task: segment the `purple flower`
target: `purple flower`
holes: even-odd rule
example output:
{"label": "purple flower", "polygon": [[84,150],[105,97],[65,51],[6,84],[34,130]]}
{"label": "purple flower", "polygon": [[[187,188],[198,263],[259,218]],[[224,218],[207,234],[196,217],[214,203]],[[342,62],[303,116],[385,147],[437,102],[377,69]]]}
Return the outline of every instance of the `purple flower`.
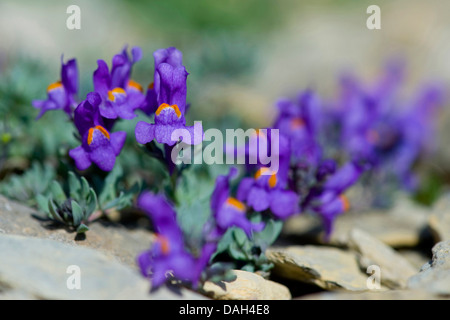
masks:
{"label": "purple flower", "polygon": [[237,194],[239,200],[245,202],[256,211],[263,211],[269,209],[277,218],[284,219],[294,214],[299,212],[299,197],[294,191],[286,190],[287,181],[286,180],[287,175],[271,172],[269,168],[263,167],[258,170],[253,178],[244,178],[240,183]]}
{"label": "purple flower", "polygon": [[[202,142],[203,138],[203,131],[201,123],[197,123],[193,126],[186,126],[186,121],[184,116],[179,109],[177,105],[161,104],[155,113],[155,124],[150,124],[143,121],[138,122],[135,129],[135,133],[136,139],[139,143],[144,144],[148,143],[155,139],[157,142],[172,146],[177,143],[180,137],[182,137],[182,141],[188,144],[197,144]],[[186,139],[183,133],[185,129],[187,137]]]}
{"label": "purple flower", "polygon": [[277,103],[279,114],[275,122],[273,127],[279,129],[281,134],[289,139],[290,145],[296,148],[292,148],[293,156],[300,161],[304,161],[308,164],[316,165],[322,156],[322,152],[317,140],[318,138],[322,119],[321,106],[318,96],[312,90],[306,90],[299,95],[297,103],[285,98],[280,99]]}
{"label": "purple flower", "polygon": [[403,76],[403,67],[398,63],[390,64],[381,78],[373,87],[363,87],[356,79],[346,80],[343,84],[340,106],[341,114],[340,120],[342,145],[352,159],[360,159],[370,164],[378,176],[385,175],[393,176],[406,189],[415,189],[415,178],[411,168],[422,153],[428,150],[434,139],[433,128],[433,118],[443,101],[443,91],[441,87],[435,84],[422,88],[413,100],[405,104],[400,104],[396,98]]}
{"label": "purple flower", "polygon": [[247,208],[245,204],[230,195],[230,180],[237,172],[236,168],[232,168],[227,176],[219,176],[216,181],[216,185],[211,198],[211,208],[215,222],[216,227],[214,233],[217,236],[222,236],[230,228],[234,226],[242,229],[246,234],[250,238],[253,231],[260,232],[264,227],[264,223],[253,223],[249,221],[246,215],[247,211]]}
{"label": "purple flower", "polygon": [[142,54],[140,48],[136,47],[132,49],[132,59],[129,58],[125,47],[121,53],[114,56],[112,62],[111,73],[105,61],[101,60],[97,61],[98,67],[93,76],[94,86],[94,90],[100,94],[102,101],[99,107],[101,116],[110,119],[115,119],[119,117],[125,119],[131,119],[135,117],[134,111],[141,106],[144,101],[145,97],[142,92],[142,87],[136,82],[130,79],[131,70],[134,63],[138,62],[141,58]]}
{"label": "purple flower", "polygon": [[[173,47],[157,50],[153,53],[154,59],[154,81],[149,86],[147,90],[145,102],[141,108],[145,113],[149,115],[155,112],[162,103],[170,104],[170,102],[165,100],[164,92],[161,96],[161,72],[168,72],[163,70],[165,69],[172,68],[174,75],[184,77],[188,75],[182,63],[182,52]],[[185,111],[186,100],[185,102],[186,89],[185,86],[175,87],[179,88],[181,96],[181,99],[172,104],[177,104],[177,106],[184,115]],[[164,66],[163,64],[167,64],[169,66]],[[162,71],[159,69],[161,65]]]}
{"label": "purple flower", "polygon": [[81,138],[81,146],[75,148],[70,150],[69,155],[74,159],[77,170],[85,170],[90,167],[93,162],[103,171],[111,171],[114,166],[116,157],[119,155],[126,139],[126,132],[121,131],[110,133],[107,129],[100,114],[99,107],[101,99],[97,92],[88,94],[87,99],[78,106],[75,111],[74,121]]}
{"label": "purple flower", "polygon": [[157,238],[150,250],[146,251],[139,255],[138,260],[138,264],[143,275],[152,277],[152,287],[154,289],[164,284],[167,279],[165,275],[169,272],[173,273],[174,277],[180,280],[190,282],[195,286],[199,280],[201,271],[198,267],[199,261],[195,258],[185,249],[183,233],[177,223],[175,210],[169,202],[162,196],[146,192],[139,197],[138,202],[138,206],[148,214],[152,221],[158,233]]}
{"label": "purple flower", "polygon": [[[138,122],[135,131],[136,138],[139,143],[145,144],[155,139],[157,142],[172,146],[177,143],[181,135],[180,131],[173,131],[182,129],[186,130],[190,138],[183,138],[184,142],[190,144],[197,144],[201,142],[203,138],[203,132],[201,124],[194,126],[186,126],[185,114],[186,106],[186,93],[187,91],[186,82],[188,74],[185,68],[182,64],[182,57],[181,52],[174,48],[156,50],[154,54],[155,62],[155,68],[154,85],[151,93],[147,92],[147,96],[152,95],[156,104],[149,104],[147,100],[146,110],[150,110],[157,106],[155,113],[155,124],[150,124],[143,121]],[[172,140],[172,134],[174,134],[174,138]]]}
{"label": "purple flower", "polygon": [[40,109],[40,112],[36,119],[38,119],[44,115],[44,113],[50,110],[63,110],[72,118],[72,112],[76,105],[76,96],[78,92],[78,74],[77,63],[75,59],[71,59],[65,65],[63,61],[63,57],[61,57],[61,80],[49,85],[47,89],[47,100],[34,100],[32,103],[35,108]]}
{"label": "purple flower", "polygon": [[347,189],[357,182],[364,169],[362,166],[355,162],[349,162],[328,177],[322,186],[312,189],[310,194],[306,200],[303,206],[312,210],[320,215],[324,222],[324,226],[327,238],[331,234],[333,223],[336,217],[340,214],[349,210],[350,206],[350,203],[348,199],[344,194]]}

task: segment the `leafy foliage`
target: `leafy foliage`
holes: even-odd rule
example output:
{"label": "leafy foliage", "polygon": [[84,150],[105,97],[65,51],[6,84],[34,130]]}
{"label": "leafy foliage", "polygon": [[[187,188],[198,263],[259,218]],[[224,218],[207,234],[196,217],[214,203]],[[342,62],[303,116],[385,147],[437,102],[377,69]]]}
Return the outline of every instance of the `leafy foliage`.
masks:
{"label": "leafy foliage", "polygon": [[69,196],[67,196],[60,184],[56,181],[51,182],[51,194],[47,197],[40,195],[37,198],[40,209],[47,213],[49,218],[56,222],[61,223],[71,228],[75,229],[77,233],[84,233],[90,229],[86,225],[90,217],[98,207],[97,195],[84,177],[79,180],[73,172],[69,172]]}
{"label": "leafy foliage", "polygon": [[12,199],[14,199],[33,206],[37,204],[36,197],[40,195],[44,196],[49,193],[50,187],[55,176],[55,171],[49,164],[42,165],[38,162],[34,162],[31,167],[31,168],[21,175],[13,175],[8,179],[0,183],[0,193]]}

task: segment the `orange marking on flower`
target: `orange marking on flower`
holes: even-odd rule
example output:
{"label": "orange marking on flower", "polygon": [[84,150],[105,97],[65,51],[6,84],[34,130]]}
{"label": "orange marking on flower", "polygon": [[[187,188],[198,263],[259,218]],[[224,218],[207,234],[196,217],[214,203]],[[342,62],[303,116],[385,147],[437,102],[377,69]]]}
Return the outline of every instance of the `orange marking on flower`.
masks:
{"label": "orange marking on flower", "polygon": [[57,88],[59,88],[63,86],[61,82],[62,81],[58,81],[56,82],[55,82],[51,84],[47,87],[47,92],[48,92]]}
{"label": "orange marking on flower", "polygon": [[235,198],[231,197],[230,197],[228,198],[227,198],[226,202],[228,205],[233,207],[239,211],[244,212],[245,212],[246,208],[245,204],[244,204]]}
{"label": "orange marking on flower", "polygon": [[91,128],[90,128],[88,132],[88,135],[87,142],[89,146],[92,143],[94,131],[97,130],[99,130],[108,140],[110,139],[110,135],[108,131],[103,127],[99,125],[96,126]]}
{"label": "orange marking on flower", "polygon": [[175,112],[176,113],[178,118],[182,117],[181,116],[181,113],[177,105],[170,105],[166,103],[162,103],[158,108],[155,113],[158,117],[159,115],[162,111],[163,110],[167,108],[172,108]]}
{"label": "orange marking on flower", "polygon": [[154,89],[154,82],[151,82],[148,86],[148,88],[149,90]]}
{"label": "orange marking on flower", "polygon": [[125,90],[119,87],[117,87],[112,90],[108,91],[108,98],[109,100],[114,102],[116,98],[115,94],[119,94],[126,95],[126,94]]}
{"label": "orange marking on flower", "polygon": [[290,126],[293,130],[301,128],[305,126],[305,123],[303,119],[298,117],[293,119],[290,122]]}
{"label": "orange marking on flower", "polygon": [[268,183],[270,188],[274,188],[276,186],[277,182],[277,178],[276,174],[271,174],[273,175],[269,178]]}
{"label": "orange marking on flower", "polygon": [[264,174],[269,171],[270,171],[270,169],[266,167],[263,167],[259,169],[255,174],[254,178],[256,179],[260,178],[260,176]]}
{"label": "orange marking on flower", "polygon": [[380,136],[378,132],[375,130],[369,130],[367,133],[367,139],[370,143],[374,144],[376,143],[380,140]]}
{"label": "orange marking on flower", "polygon": [[350,202],[348,198],[344,195],[340,195],[339,198],[341,201],[344,211],[348,211],[350,208]]}
{"label": "orange marking on flower", "polygon": [[131,87],[141,92],[143,92],[143,88],[142,87],[139,83],[135,81],[130,79],[127,84],[128,87]]}
{"label": "orange marking on flower", "polygon": [[165,255],[169,254],[170,250],[170,244],[167,238],[167,237],[164,236],[160,234],[156,234],[156,241],[160,244],[162,253]]}
{"label": "orange marking on flower", "polygon": [[[268,180],[268,184],[270,188],[272,188],[276,186],[277,181],[277,177],[275,173],[272,173],[270,169],[266,167],[262,167],[256,172],[254,177],[256,180],[260,178],[263,175],[270,175],[270,177]],[[265,174],[268,172],[269,172],[269,174]]]}

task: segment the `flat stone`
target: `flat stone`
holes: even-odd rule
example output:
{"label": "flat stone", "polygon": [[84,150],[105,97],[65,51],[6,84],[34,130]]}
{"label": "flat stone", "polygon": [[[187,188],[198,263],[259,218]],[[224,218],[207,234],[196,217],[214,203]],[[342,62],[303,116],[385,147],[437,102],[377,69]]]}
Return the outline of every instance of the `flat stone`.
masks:
{"label": "flat stone", "polygon": [[398,252],[401,256],[409,262],[416,270],[420,270],[423,265],[429,261],[431,257],[421,251],[412,249],[399,249]]}
{"label": "flat stone", "polygon": [[421,290],[389,290],[387,291],[381,291],[353,292],[329,292],[319,293],[308,295],[298,298],[298,300],[448,300],[444,298]]}
{"label": "flat stone", "polygon": [[360,254],[359,259],[360,267],[365,271],[370,265],[375,265],[379,267],[381,272],[380,282],[389,288],[396,289],[405,288],[407,284],[408,279],[419,271],[419,269],[414,268],[409,262],[393,249],[364,231],[355,228],[349,232],[349,247],[353,249]]}
{"label": "flat stone", "polygon": [[315,246],[291,246],[284,248],[269,248],[266,252],[267,257],[275,266],[272,272],[280,277],[314,284],[326,290],[344,289],[354,291],[367,289],[366,282],[367,276],[362,274],[356,260],[355,253],[336,248]]}
{"label": "flat stone", "polygon": [[432,214],[430,215],[428,223],[433,235],[436,242],[450,240],[450,195],[446,194],[439,199],[434,206]]}
{"label": "flat stone", "polygon": [[440,242],[433,247],[432,252],[433,255],[431,261],[424,265],[418,274],[411,277],[408,282],[408,287],[411,289],[420,289],[435,294],[449,296],[450,294],[450,240]]}
{"label": "flat stone", "polygon": [[76,241],[75,239],[76,233],[60,228],[52,228],[48,224],[33,217],[33,215],[42,214],[30,208],[1,196],[0,197],[0,234],[12,234],[53,240],[68,244],[92,248],[100,251],[136,269],[136,258],[139,253],[148,249],[154,239],[154,235],[149,231],[142,229],[130,230],[119,224],[101,221],[92,222],[89,226],[90,230],[87,232],[84,240]]}
{"label": "flat stone", "polygon": [[409,200],[404,198],[399,198],[396,205],[390,210],[380,210],[364,212],[349,212],[338,217],[335,222],[333,231],[328,242],[324,242],[324,235],[321,221],[315,217],[310,215],[298,215],[293,217],[287,221],[283,229],[283,235],[290,237],[297,237],[304,241],[310,241],[311,243],[326,244],[337,246],[346,247],[349,241],[348,236],[350,231],[355,228],[365,231],[391,247],[398,248],[415,247],[421,242],[423,234],[428,225],[429,209],[416,204]]}
{"label": "flat stone", "polygon": [[[11,235],[0,234],[0,251],[2,255],[2,260],[0,264],[0,298],[7,298],[14,299],[18,297],[23,297],[37,299],[102,299],[106,300],[115,299],[204,299],[204,297],[196,293],[183,289],[177,294],[166,288],[162,289],[150,294],[150,281],[139,275],[137,271],[122,263],[93,249],[61,243],[53,240]],[[74,271],[70,272],[69,266],[76,266],[80,272],[80,289],[70,289],[68,285],[75,274]]]}
{"label": "flat stone", "polygon": [[203,287],[204,294],[214,299],[221,300],[289,300],[292,298],[289,290],[286,286],[270,280],[267,280],[257,274],[240,270],[233,270],[234,274],[236,275],[236,279],[231,282],[222,282],[218,284],[211,282],[206,282]]}

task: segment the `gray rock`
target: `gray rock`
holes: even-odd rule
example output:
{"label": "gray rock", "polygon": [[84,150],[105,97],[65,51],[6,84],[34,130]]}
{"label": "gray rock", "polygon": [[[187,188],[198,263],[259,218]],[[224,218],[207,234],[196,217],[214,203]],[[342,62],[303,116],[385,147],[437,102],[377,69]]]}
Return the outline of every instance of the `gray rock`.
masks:
{"label": "gray rock", "polygon": [[408,279],[418,272],[409,262],[393,249],[364,231],[354,228],[349,234],[349,246],[360,254],[361,259],[359,259],[360,265],[363,270],[367,270],[368,267],[372,265],[376,265],[380,267],[381,275],[381,283],[392,289],[398,289],[406,287]]}
{"label": "gray rock", "polygon": [[428,256],[423,252],[418,250],[410,249],[400,249],[396,251],[413,266],[416,270],[420,270],[422,266],[430,260],[430,257]]}
{"label": "gray rock", "polygon": [[231,282],[224,282],[217,284],[210,282],[206,282],[203,287],[203,292],[208,296],[214,299],[221,300],[288,300],[292,299],[289,289],[283,285],[273,281],[267,280],[257,274],[240,270],[233,270],[234,274],[236,275],[236,279]]}
{"label": "gray rock", "polygon": [[275,266],[273,270],[274,274],[289,279],[296,280],[316,285],[327,290],[341,289],[352,290],[367,290],[366,280],[368,276],[362,274],[357,263],[356,258],[354,253],[342,250],[337,248],[313,246],[292,246],[284,248],[269,248],[266,252],[267,257]]}
{"label": "gray rock", "polygon": [[355,228],[365,231],[386,244],[392,247],[397,248],[415,247],[420,243],[422,235],[428,224],[429,209],[418,205],[407,199],[399,198],[396,205],[392,209],[385,211],[381,210],[365,212],[349,212],[338,217],[335,222],[334,229],[328,242],[324,242],[324,236],[321,221],[308,215],[298,215],[293,217],[286,222],[283,231],[284,235],[292,237],[299,237],[314,243],[325,244],[346,247],[348,244],[348,235],[351,230]]}
{"label": "gray rock", "polygon": [[436,203],[433,209],[433,213],[429,216],[429,226],[432,231],[434,238],[436,242],[450,240],[450,195],[446,193],[446,195],[440,198]]}
{"label": "gray rock", "polygon": [[51,228],[48,223],[35,219],[32,215],[41,214],[30,208],[9,200],[7,198],[0,196],[0,230],[0,234],[10,234],[21,235],[46,239],[50,239],[64,243],[93,248],[130,266],[136,269],[136,256],[141,252],[149,248],[154,238],[153,234],[145,230],[129,230],[119,224],[103,222],[94,222],[89,225],[90,229],[86,234],[86,239],[79,241],[75,241],[75,233],[59,228]]}
{"label": "gray rock", "polygon": [[[137,271],[93,249],[66,244],[51,240],[0,234],[0,252],[2,252],[2,260],[0,264],[0,297],[13,299],[18,298],[51,299],[169,299],[204,299],[201,295],[182,289],[178,295],[167,289],[159,290],[153,294],[149,293],[150,285],[148,280],[140,276]],[[67,283],[72,283],[74,271],[70,272],[69,266],[78,266],[80,273],[80,289],[69,289]]]}
{"label": "gray rock", "polygon": [[432,260],[423,266],[420,272],[409,279],[408,283],[408,287],[412,289],[419,289],[439,295],[450,295],[450,240],[437,243],[432,250],[433,255]]}

